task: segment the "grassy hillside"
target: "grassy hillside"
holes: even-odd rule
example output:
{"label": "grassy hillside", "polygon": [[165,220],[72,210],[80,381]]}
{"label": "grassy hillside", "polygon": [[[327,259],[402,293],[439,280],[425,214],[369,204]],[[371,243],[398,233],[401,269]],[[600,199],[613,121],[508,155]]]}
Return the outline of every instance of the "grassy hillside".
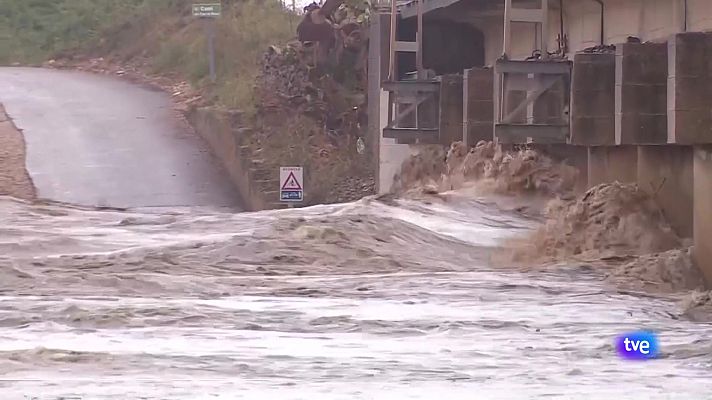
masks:
{"label": "grassy hillside", "polygon": [[[124,62],[141,58],[151,66],[152,72],[160,74],[177,74],[198,86],[206,86],[209,73],[204,22],[191,17],[191,0],[0,0],[0,64],[23,63],[38,63],[63,54],[79,53],[116,58]],[[270,44],[280,44],[293,37],[297,19],[284,9],[278,0],[223,0],[224,16],[218,20],[216,44],[219,81],[214,90],[217,101],[229,107],[249,108],[251,85],[257,73],[256,62]]]}
{"label": "grassy hillside", "polygon": [[126,20],[148,13],[150,9],[163,7],[173,2],[164,0],[4,0],[0,0],[0,63],[31,63],[41,61],[58,51],[79,47],[100,37],[102,30],[111,26],[115,21]]}

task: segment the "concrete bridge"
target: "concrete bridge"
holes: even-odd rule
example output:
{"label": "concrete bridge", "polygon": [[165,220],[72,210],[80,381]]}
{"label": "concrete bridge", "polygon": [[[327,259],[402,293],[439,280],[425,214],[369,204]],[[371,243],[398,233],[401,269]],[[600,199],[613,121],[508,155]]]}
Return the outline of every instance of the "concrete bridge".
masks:
{"label": "concrete bridge", "polygon": [[583,172],[582,188],[613,181],[634,182],[655,195],[673,227],[681,237],[693,238],[695,259],[712,286],[712,32],[712,2],[704,0],[415,0],[383,5],[372,19],[370,34],[369,98],[373,150],[379,159],[378,191],[388,192],[403,160],[425,143],[448,144],[459,140],[471,145],[480,140],[496,140],[506,143],[547,144],[566,154]]}

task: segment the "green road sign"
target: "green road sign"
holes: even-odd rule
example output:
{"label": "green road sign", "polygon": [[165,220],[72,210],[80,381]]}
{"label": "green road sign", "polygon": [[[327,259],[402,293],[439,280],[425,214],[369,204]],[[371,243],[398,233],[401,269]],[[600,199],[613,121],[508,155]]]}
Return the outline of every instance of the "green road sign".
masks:
{"label": "green road sign", "polygon": [[220,3],[213,3],[209,4],[194,4],[192,8],[192,12],[194,17],[220,17],[222,8]]}

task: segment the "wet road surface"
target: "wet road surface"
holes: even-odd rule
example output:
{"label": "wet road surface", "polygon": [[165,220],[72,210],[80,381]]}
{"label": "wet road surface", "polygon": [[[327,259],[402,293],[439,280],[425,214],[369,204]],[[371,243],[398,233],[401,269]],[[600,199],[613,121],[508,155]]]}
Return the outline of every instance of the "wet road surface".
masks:
{"label": "wet road surface", "polygon": [[27,147],[27,167],[41,198],[81,205],[122,207],[193,206],[239,207],[239,198],[226,174],[210,154],[205,143],[177,118],[169,96],[112,78],[80,72],[27,68],[0,68],[0,99],[17,126],[23,130]]}

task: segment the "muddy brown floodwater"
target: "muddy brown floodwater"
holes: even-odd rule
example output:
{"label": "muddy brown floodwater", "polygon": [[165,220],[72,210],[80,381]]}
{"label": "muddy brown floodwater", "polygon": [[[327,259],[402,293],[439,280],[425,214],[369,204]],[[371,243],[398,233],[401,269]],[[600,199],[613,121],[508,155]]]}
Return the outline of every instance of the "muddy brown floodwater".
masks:
{"label": "muddy brown floodwater", "polygon": [[[198,208],[151,209],[122,212],[99,211],[55,204],[33,205],[6,198],[0,202],[0,390],[8,400],[31,394],[43,399],[77,398],[90,399],[431,399],[444,394],[453,399],[547,398],[708,399],[712,385],[711,324],[688,320],[680,304],[686,295],[652,295],[615,289],[604,282],[604,274],[582,264],[551,266],[544,271],[524,272],[489,265],[488,257],[499,241],[534,228],[538,223],[486,200],[451,195],[447,201],[365,200],[350,204],[268,212],[237,214]],[[650,362],[634,363],[618,360],[612,344],[616,333],[643,328],[659,332],[663,357]]]}

